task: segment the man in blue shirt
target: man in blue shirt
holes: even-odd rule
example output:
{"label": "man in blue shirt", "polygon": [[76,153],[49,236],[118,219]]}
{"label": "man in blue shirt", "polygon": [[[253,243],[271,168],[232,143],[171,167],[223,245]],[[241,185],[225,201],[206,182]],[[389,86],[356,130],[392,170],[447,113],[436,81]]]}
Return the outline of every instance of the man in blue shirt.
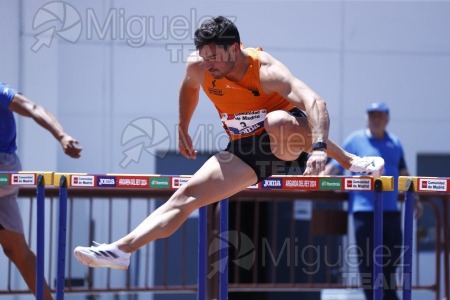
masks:
{"label": "man in blue shirt", "polygon": [[[397,180],[399,176],[409,176],[400,139],[386,130],[389,119],[389,107],[384,103],[372,103],[367,109],[367,127],[351,133],[343,143],[343,149],[359,156],[381,156],[385,162],[383,176],[393,176],[395,180],[395,191],[383,193],[384,224],[383,241],[385,252],[383,273],[384,277],[384,300],[398,299],[396,292],[396,268],[400,263],[402,243],[401,216],[397,202],[398,194]],[[349,211],[353,214],[356,241],[358,248],[358,252],[361,256],[358,261],[361,279],[367,300],[373,299],[372,281],[373,263],[372,251],[373,247],[373,238],[374,192],[354,191],[350,193]],[[327,164],[324,175],[336,175],[341,174],[345,171],[336,161],[332,160]],[[381,282],[378,278],[375,282]]]}
{"label": "man in blue shirt", "polygon": [[[65,153],[73,158],[79,158],[82,148],[77,146],[78,142],[64,131],[61,125],[51,113],[41,106],[31,101],[6,84],[0,81],[0,171],[21,171],[21,166],[20,161],[16,153],[16,125],[14,117],[14,112],[20,115],[31,118],[51,133],[60,143]],[[16,198],[18,193],[18,188],[10,186],[0,185],[0,243],[6,255],[17,267],[28,286],[35,295],[36,291],[36,258],[33,252],[29,248],[25,239],[22,220]],[[44,300],[50,300],[52,297],[47,283],[44,288]]]}

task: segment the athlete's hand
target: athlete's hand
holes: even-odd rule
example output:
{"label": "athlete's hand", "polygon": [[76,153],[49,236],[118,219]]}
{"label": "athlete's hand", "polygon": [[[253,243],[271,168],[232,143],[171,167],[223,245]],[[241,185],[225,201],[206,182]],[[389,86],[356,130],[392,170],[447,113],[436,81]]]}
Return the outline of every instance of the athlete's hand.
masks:
{"label": "athlete's hand", "polygon": [[307,162],[305,171],[302,175],[318,175],[322,173],[325,169],[325,168],[327,161],[327,152],[322,150],[314,150],[310,155]]}
{"label": "athlete's hand", "polygon": [[197,152],[193,147],[192,140],[188,133],[184,131],[179,128],[178,131],[178,145],[180,153],[185,157],[189,159],[196,159],[197,157]]}
{"label": "athlete's hand", "polygon": [[80,153],[81,152],[83,148],[78,145],[79,144],[77,140],[70,136],[71,135],[64,134],[61,139],[60,142],[62,147],[65,154],[73,158],[78,158],[81,156]]}

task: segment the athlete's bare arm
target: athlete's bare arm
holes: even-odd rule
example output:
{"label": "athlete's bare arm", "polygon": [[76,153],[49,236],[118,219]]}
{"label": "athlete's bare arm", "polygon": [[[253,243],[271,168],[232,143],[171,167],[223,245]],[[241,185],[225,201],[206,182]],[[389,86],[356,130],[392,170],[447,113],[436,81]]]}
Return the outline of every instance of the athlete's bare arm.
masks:
{"label": "athlete's bare arm", "polygon": [[329,130],[329,116],[325,101],[302,81],[292,75],[288,68],[269,54],[262,51],[260,54],[261,60],[260,79],[263,90],[267,93],[275,92],[281,95],[297,107],[306,111],[312,135],[312,143],[319,142],[327,142]]}
{"label": "athlete's bare arm", "polygon": [[178,128],[179,140],[179,149],[181,154],[187,158],[190,159],[196,158],[196,152],[194,148],[188,132],[190,123],[193,115],[198,103],[201,84],[203,80],[204,74],[203,60],[198,54],[198,52],[193,52],[188,58],[186,66],[186,72],[181,85],[179,95],[179,124]]}
{"label": "athlete's bare arm", "polygon": [[59,141],[64,152],[69,156],[73,158],[79,158],[82,148],[77,145],[78,141],[65,132],[62,126],[53,114],[40,105],[33,102],[29,99],[21,94],[16,94],[10,104],[9,109],[14,112],[26,117],[32,118],[34,121],[47,130]]}

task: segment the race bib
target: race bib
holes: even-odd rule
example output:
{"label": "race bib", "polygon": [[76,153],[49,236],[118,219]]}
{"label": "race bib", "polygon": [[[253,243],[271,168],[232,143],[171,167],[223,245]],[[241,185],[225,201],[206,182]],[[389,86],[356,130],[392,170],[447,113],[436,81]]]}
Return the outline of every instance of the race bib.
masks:
{"label": "race bib", "polygon": [[264,120],[267,113],[268,112],[264,109],[260,110],[241,113],[235,114],[221,113],[221,120],[224,125],[225,124],[230,133],[234,135],[251,134],[264,126]]}

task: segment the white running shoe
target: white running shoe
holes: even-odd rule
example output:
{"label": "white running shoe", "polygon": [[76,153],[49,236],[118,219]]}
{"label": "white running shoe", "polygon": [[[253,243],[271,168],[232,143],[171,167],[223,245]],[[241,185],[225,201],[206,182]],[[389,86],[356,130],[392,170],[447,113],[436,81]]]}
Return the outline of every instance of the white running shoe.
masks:
{"label": "white running shoe", "polygon": [[131,253],[127,253],[119,249],[116,245],[110,244],[99,244],[94,241],[95,246],[87,247],[83,247],[79,246],[74,249],[74,254],[78,261],[82,263],[83,265],[94,268],[95,267],[106,267],[123,270],[127,270],[130,262]]}
{"label": "white running shoe", "polygon": [[380,177],[383,171],[384,165],[384,159],[380,157],[374,156],[370,156],[368,157],[359,157],[355,158],[352,162],[352,165],[349,170],[353,172],[360,173],[367,175],[370,175],[376,178]]}

